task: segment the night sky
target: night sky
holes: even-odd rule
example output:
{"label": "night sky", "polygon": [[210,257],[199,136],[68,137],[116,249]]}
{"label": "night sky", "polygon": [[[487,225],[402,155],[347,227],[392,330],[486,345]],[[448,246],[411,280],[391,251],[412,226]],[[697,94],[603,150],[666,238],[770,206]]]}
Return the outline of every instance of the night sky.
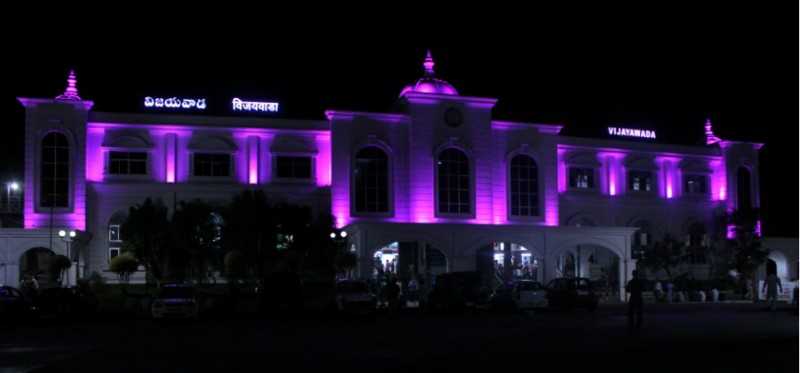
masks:
{"label": "night sky", "polygon": [[[659,43],[642,38],[633,42],[550,43],[541,41],[504,46],[432,47],[438,77],[448,80],[464,95],[499,98],[494,118],[565,125],[562,134],[607,138],[607,125],[657,129],[660,143],[702,144],[704,118],[711,117],[718,137],[734,140],[746,140],[767,143],[761,153],[761,191],[765,235],[798,236],[798,77],[797,24],[787,28],[729,29],[713,38],[662,39]],[[274,47],[257,51],[198,49],[176,51],[128,48],[112,50],[90,49],[79,52],[63,46],[40,52],[22,49],[13,54],[12,68],[4,73],[0,110],[5,130],[0,142],[3,156],[0,166],[1,180],[22,179],[23,110],[14,97],[54,97],[63,91],[68,68],[75,68],[81,97],[95,101],[95,111],[143,112],[143,96],[209,97],[209,114],[226,115],[231,96],[281,102],[279,117],[324,119],[323,111],[330,108],[366,111],[390,111],[402,87],[421,76],[425,47],[340,46],[333,47]]]}

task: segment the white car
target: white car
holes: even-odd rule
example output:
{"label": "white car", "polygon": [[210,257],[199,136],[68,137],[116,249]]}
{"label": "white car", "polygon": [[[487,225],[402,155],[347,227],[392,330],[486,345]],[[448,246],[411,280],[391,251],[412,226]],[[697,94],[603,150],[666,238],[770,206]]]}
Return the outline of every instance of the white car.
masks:
{"label": "white car", "polygon": [[512,290],[511,296],[514,303],[518,309],[525,309],[546,307],[548,304],[545,288],[539,282],[528,280],[522,280],[514,283]]}
{"label": "white car", "polygon": [[161,287],[157,296],[154,300],[151,307],[151,312],[153,319],[179,318],[184,319],[193,319],[198,317],[199,313],[199,305],[194,287],[188,285],[176,284],[166,284]]}

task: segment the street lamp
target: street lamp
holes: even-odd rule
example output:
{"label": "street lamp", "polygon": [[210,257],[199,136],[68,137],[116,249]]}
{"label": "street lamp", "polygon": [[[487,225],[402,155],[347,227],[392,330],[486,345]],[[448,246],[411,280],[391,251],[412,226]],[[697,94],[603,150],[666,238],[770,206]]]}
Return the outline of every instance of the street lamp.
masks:
{"label": "street lamp", "polygon": [[[72,242],[77,235],[76,230],[71,230],[67,231],[62,229],[58,233],[59,237],[66,243],[67,247],[67,257],[72,256],[70,251]],[[75,286],[77,286],[79,277],[79,267],[78,269],[79,261],[77,254],[74,261],[75,269]]]}
{"label": "street lamp", "polygon": [[7,211],[11,213],[11,193],[19,190],[19,185],[17,182],[13,181],[6,184],[7,188],[7,201],[6,199],[7,207]]}

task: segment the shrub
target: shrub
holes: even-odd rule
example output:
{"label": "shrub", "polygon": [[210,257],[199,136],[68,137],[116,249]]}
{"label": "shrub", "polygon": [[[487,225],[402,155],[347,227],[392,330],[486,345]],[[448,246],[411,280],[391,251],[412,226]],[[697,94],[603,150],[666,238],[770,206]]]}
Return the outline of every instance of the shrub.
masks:
{"label": "shrub", "polygon": [[138,268],[138,262],[135,257],[131,255],[126,253],[118,256],[112,259],[110,265],[110,271],[115,273],[119,276],[120,280],[127,282],[131,274],[135,272]]}

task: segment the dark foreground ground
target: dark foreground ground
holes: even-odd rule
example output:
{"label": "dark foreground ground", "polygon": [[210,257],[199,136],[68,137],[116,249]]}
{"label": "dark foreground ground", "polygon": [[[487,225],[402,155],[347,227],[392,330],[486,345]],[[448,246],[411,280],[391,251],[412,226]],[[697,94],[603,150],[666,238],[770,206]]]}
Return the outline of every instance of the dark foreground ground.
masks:
{"label": "dark foreground ground", "polygon": [[34,371],[39,372],[223,372],[310,371],[327,372],[500,371],[529,372],[539,371],[626,372],[798,372],[798,310],[788,307],[773,313],[751,304],[697,304],[693,305],[650,305],[644,327],[636,333],[628,334],[623,306],[605,306],[592,313],[582,311],[503,315],[478,314],[458,316],[380,315],[370,319],[349,318],[333,320],[312,319],[288,321],[248,320],[204,320],[187,323],[158,324],[148,320],[83,322],[69,324],[52,321],[28,326],[4,326],[0,330],[0,372]]}

